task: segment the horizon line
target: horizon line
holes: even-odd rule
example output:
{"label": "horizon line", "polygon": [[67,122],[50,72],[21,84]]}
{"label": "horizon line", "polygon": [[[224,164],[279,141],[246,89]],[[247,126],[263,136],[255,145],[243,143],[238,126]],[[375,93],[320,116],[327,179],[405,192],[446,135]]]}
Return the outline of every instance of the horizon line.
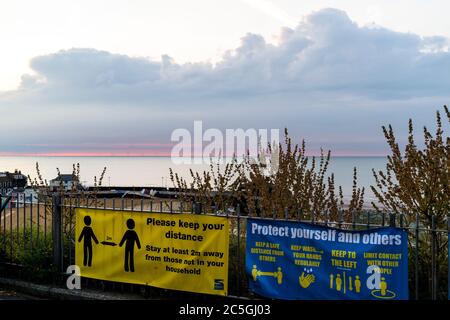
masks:
{"label": "horizon line", "polygon": [[[166,158],[172,158],[172,154],[111,154],[93,153],[89,154],[83,153],[54,153],[32,154],[11,153],[3,154],[0,151],[0,157],[59,157],[63,158],[78,157],[83,157],[87,158],[92,157],[141,157]],[[387,157],[389,154],[364,154],[358,153],[354,154],[348,153],[341,153],[335,154],[331,153],[330,157]],[[209,158],[202,155],[190,155],[188,156],[176,156],[175,158]],[[307,153],[306,156],[309,157],[319,157],[322,155],[319,153]],[[224,158],[231,158],[234,156],[231,155]],[[220,156],[222,158],[225,156]],[[323,155],[326,156],[326,154]]]}

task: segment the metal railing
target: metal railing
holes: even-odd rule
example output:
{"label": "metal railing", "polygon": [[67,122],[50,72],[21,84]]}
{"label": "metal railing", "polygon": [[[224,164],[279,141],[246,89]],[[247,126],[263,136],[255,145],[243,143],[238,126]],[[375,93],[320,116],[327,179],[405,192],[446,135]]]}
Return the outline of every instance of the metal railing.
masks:
{"label": "metal railing", "polygon": [[[96,208],[94,209],[175,214],[182,213],[215,215],[224,216],[231,220],[229,264],[230,268],[230,295],[241,297],[253,297],[247,288],[247,281],[245,271],[245,223],[247,218],[287,221],[297,221],[353,230],[368,229],[387,226],[403,228],[408,231],[409,251],[409,265],[413,269],[409,273],[410,297],[414,299],[429,298],[434,300],[447,297],[446,291],[448,287],[448,236],[450,228],[450,220],[447,216],[446,228],[437,228],[437,216],[432,216],[430,226],[421,225],[419,214],[412,215],[400,214],[381,214],[371,211],[364,211],[358,215],[352,214],[350,221],[345,221],[341,214],[336,221],[330,220],[327,213],[310,215],[294,214],[286,210],[282,213],[272,212],[264,216],[252,214],[242,214],[239,205],[228,208],[206,207],[202,204],[175,200],[161,199],[111,198],[95,199],[87,202],[82,198],[71,195],[67,196],[54,194],[52,198],[47,197],[39,201],[33,198],[29,200],[0,196],[0,261],[7,264],[20,265],[20,255],[24,252],[32,252],[39,247],[40,242],[50,244],[53,265],[62,277],[67,267],[75,262],[74,208]],[[85,279],[86,284],[98,282],[100,288],[105,288],[105,281],[96,281]],[[126,287],[122,284],[112,283],[111,287],[115,290]],[[430,259],[424,261],[424,257]]]}

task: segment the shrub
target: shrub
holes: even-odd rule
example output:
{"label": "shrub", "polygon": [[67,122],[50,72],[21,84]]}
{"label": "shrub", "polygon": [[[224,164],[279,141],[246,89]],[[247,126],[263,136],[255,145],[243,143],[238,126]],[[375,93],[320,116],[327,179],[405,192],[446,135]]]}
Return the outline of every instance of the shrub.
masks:
{"label": "shrub", "polygon": [[41,237],[33,239],[33,248],[28,247],[21,250],[18,255],[18,263],[22,265],[23,269],[23,278],[33,281],[40,282],[48,282],[52,281],[55,270],[52,261],[53,254],[52,239]]}
{"label": "shrub", "polygon": [[[377,172],[373,170],[376,186],[370,186],[379,203],[371,203],[378,212],[391,212],[405,215],[408,225],[415,226],[417,213],[419,226],[430,229],[434,226],[438,229],[447,229],[447,216],[450,212],[450,136],[445,136],[440,112],[436,111],[436,130],[434,135],[425,127],[423,128],[424,148],[420,149],[416,144],[412,119],[409,120],[409,128],[408,141],[402,154],[394,132],[392,126],[382,127],[386,139],[391,150],[391,154],[387,158],[386,170]],[[444,297],[446,292],[445,287],[448,263],[447,253],[448,238],[444,232],[439,232],[433,239],[428,231],[423,233],[419,240],[419,274],[421,280],[426,279],[431,287],[431,268],[430,263],[432,259],[430,246],[434,246],[436,250],[436,271],[439,283],[442,288],[438,290],[440,296]],[[445,105],[444,111],[450,125],[450,112]],[[410,252],[414,252],[415,244],[410,240]],[[421,290],[424,295],[430,296],[431,292],[430,287],[428,292]],[[427,287],[422,284],[421,288]]]}

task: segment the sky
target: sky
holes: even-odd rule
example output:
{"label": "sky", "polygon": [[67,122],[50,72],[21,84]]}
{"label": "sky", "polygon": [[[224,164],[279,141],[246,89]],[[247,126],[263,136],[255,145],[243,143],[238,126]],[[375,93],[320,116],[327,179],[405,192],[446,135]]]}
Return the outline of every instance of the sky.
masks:
{"label": "sky", "polygon": [[0,108],[2,116],[0,155],[167,155],[171,148],[170,134],[177,127],[192,130],[194,120],[202,120],[205,128],[287,128],[296,142],[305,139],[310,152],[317,152],[320,148],[331,149],[334,155],[384,155],[388,150],[381,131],[381,125],[391,124],[404,137],[408,118],[413,118],[420,132],[421,125],[433,126],[435,110],[449,103],[450,90],[450,20],[446,17],[450,3],[444,0],[357,1],[353,0],[330,1],[252,0],[130,1],[2,0],[0,4]]}

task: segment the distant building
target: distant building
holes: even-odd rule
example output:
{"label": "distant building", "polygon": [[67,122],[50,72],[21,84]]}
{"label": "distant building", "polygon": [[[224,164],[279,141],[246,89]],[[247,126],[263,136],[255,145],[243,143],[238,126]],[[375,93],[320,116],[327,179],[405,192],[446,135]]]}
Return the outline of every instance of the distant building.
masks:
{"label": "distant building", "polygon": [[56,178],[51,180],[49,184],[49,186],[55,189],[59,188],[62,185],[64,188],[64,190],[68,191],[72,189],[73,187],[77,188],[77,189],[81,187],[81,184],[79,182],[77,177],[72,175],[73,174],[62,174]]}
{"label": "distant building", "polygon": [[22,174],[20,170],[15,170],[14,173],[8,172],[0,172],[0,193],[3,195],[11,194],[14,191],[23,191],[24,189],[27,185],[27,178],[26,176]]}
{"label": "distant building", "polygon": [[8,206],[9,207],[17,208],[18,207],[23,207],[24,203],[28,204],[33,203],[38,203],[39,196],[38,195],[37,191],[35,190],[30,186],[29,186],[24,189],[13,190],[11,193],[7,194],[12,197]]}
{"label": "distant building", "polygon": [[30,186],[25,188],[24,193],[25,201],[28,202],[38,202],[39,197],[38,194],[38,192],[32,187]]}

